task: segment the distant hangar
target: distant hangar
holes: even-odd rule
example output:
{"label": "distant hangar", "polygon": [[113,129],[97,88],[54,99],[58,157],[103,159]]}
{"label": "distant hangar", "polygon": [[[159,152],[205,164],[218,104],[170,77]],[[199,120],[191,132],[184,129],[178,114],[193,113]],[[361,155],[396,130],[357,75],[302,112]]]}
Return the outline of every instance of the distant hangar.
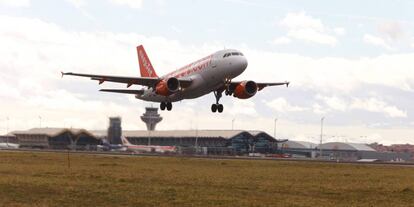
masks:
{"label": "distant hangar", "polygon": [[91,150],[96,149],[96,146],[102,143],[101,138],[96,137],[88,131],[83,129],[51,128],[34,128],[29,130],[23,131],[15,131],[10,133],[10,135],[14,136],[16,141],[21,147],[25,148],[34,148],[57,149],[68,149]]}
{"label": "distant hangar", "polygon": [[283,152],[307,157],[314,157],[319,156],[321,150],[322,152],[322,156],[327,159],[336,160],[352,161],[365,160],[393,161],[406,161],[411,160],[411,155],[408,153],[384,152],[379,152],[374,149],[366,144],[356,143],[334,142],[325,143],[321,145],[315,144],[310,142],[298,141],[290,141],[290,140],[284,143],[283,143],[280,150]]}

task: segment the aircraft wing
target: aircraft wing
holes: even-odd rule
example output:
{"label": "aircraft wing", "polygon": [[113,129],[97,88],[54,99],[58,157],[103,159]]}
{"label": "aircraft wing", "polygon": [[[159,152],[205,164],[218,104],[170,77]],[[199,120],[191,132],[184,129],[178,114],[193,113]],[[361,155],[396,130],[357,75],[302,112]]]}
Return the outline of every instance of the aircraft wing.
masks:
{"label": "aircraft wing", "polygon": [[144,93],[144,90],[131,90],[125,89],[127,90],[123,89],[102,89],[99,91],[104,92],[120,93],[128,94],[141,95]]}
{"label": "aircraft wing", "polygon": [[[127,87],[130,87],[132,85],[139,85],[151,87],[155,87],[157,83],[161,81],[163,79],[156,77],[136,77],[116,76],[102,75],[86,74],[74,73],[70,72],[66,73],[62,72],[62,77],[66,75],[74,76],[87,77],[92,79],[90,80],[94,80],[99,81],[99,85],[105,82],[110,82],[123,83],[127,84]],[[192,80],[183,78],[178,78],[180,85],[184,88],[188,87],[192,82]]]}
{"label": "aircraft wing", "polygon": [[266,87],[271,86],[275,86],[286,85],[286,87],[288,87],[290,83],[291,82],[274,82],[272,83],[256,83],[258,87],[258,89],[259,91]]}
{"label": "aircraft wing", "polygon": [[99,81],[99,85],[105,82],[110,82],[123,83],[127,84],[127,88],[128,87],[132,85],[141,85],[151,87],[155,86],[160,80],[159,78],[147,77],[131,77],[119,76],[99,75],[89,74],[71,73],[73,72],[66,73],[62,72],[62,77],[66,75],[74,76],[87,77],[91,78],[91,80],[95,80]]}
{"label": "aircraft wing", "polygon": [[[288,87],[290,83],[290,82],[285,81],[287,82],[276,82],[260,83],[256,83],[258,87],[258,89],[259,91],[266,87],[271,86],[287,85],[285,86]],[[230,88],[234,88],[243,81],[238,81],[236,82],[231,82],[230,84]]]}

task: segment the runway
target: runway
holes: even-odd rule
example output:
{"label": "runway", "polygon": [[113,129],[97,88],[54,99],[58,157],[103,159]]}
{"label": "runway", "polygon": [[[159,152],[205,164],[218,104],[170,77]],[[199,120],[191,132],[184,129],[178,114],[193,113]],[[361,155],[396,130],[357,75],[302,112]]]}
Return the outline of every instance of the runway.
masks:
{"label": "runway", "polygon": [[70,155],[73,154],[96,155],[101,156],[134,157],[167,157],[184,158],[205,159],[228,160],[259,160],[266,161],[289,162],[305,162],[320,163],[343,164],[370,165],[398,166],[414,167],[414,162],[382,162],[384,161],[367,162],[332,160],[311,159],[295,158],[285,158],[263,157],[235,156],[211,155],[195,155],[173,154],[145,153],[116,152],[81,151],[59,150],[50,150],[28,149],[1,149],[0,152],[22,152],[45,153],[62,153]]}

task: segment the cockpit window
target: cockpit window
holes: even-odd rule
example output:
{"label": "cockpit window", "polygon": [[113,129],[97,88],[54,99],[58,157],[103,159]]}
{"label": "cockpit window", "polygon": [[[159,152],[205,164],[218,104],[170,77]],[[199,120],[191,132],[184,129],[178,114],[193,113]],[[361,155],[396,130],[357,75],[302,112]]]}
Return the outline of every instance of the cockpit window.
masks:
{"label": "cockpit window", "polygon": [[234,52],[230,53],[225,53],[223,57],[224,58],[231,56],[244,56],[242,53],[238,52]]}

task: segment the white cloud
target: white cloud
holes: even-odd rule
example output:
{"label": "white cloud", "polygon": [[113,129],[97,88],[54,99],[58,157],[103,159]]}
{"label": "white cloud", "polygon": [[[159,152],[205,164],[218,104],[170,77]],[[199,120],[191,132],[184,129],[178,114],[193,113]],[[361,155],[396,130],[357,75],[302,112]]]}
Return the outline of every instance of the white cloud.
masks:
{"label": "white cloud", "polygon": [[332,46],[336,45],[337,41],[336,37],[335,37],[328,32],[329,29],[324,26],[321,20],[312,17],[308,15],[304,12],[297,13],[288,13],[278,24],[288,30],[287,36],[296,39],[304,41],[309,42],[328,45]]}
{"label": "white cloud", "polygon": [[239,115],[256,116],[258,114],[255,108],[255,104],[251,99],[245,100],[237,100],[235,99],[232,106],[224,110],[228,110],[230,114],[235,115]]}
{"label": "white cloud", "polygon": [[291,40],[289,38],[285,37],[277,37],[279,38],[275,38],[272,42],[272,44],[277,45],[283,45],[291,43]]}
{"label": "white cloud", "polygon": [[[44,126],[56,126],[60,127],[66,124],[75,127],[82,127],[90,129],[99,129],[106,128],[107,117],[113,115],[123,116],[125,128],[131,128],[144,127],[136,117],[146,104],[129,96],[99,93],[98,89],[102,87],[126,87],[119,84],[105,84],[100,87],[96,83],[89,80],[70,77],[60,78],[60,71],[138,76],[139,72],[135,48],[139,44],[144,44],[158,73],[163,74],[188,61],[210,53],[212,48],[199,46],[197,51],[184,47],[176,41],[158,37],[150,38],[145,36],[129,33],[91,32],[73,32],[67,31],[55,24],[36,19],[4,16],[0,16],[0,49],[2,74],[0,78],[0,101],[0,113],[10,117],[17,122],[11,125],[10,129],[23,129],[38,126],[34,120],[40,113],[45,121]],[[70,122],[62,123],[62,119],[70,118]],[[209,112],[209,105],[206,105],[206,112]]]}
{"label": "white cloud", "polygon": [[81,8],[86,6],[87,5],[87,1],[85,0],[66,0],[66,1],[74,6],[78,9],[82,9]]}
{"label": "white cloud", "polygon": [[375,45],[373,46],[378,46],[386,49],[391,50],[392,48],[383,38],[369,34],[365,34],[363,38],[363,41],[368,44]]}
{"label": "white cloud", "polygon": [[112,3],[118,5],[127,6],[133,9],[138,9],[142,8],[143,2],[143,0],[108,0]]}
{"label": "white cloud", "polygon": [[290,102],[289,104],[285,98],[280,97],[271,101],[265,101],[267,106],[274,110],[274,111],[281,112],[296,112],[305,111],[306,109],[307,108],[291,105]]}
{"label": "white cloud", "polygon": [[[254,67],[255,69],[245,71],[239,79],[247,79],[254,77],[261,81],[271,81],[273,76],[278,80],[289,80],[292,84],[291,88],[295,87],[305,90],[311,90],[320,93],[334,94],[339,93],[350,94],[358,90],[362,90],[364,85],[373,85],[389,87],[406,91],[414,91],[414,61],[414,53],[384,55],[373,57],[350,58],[334,57],[312,58],[294,54],[276,53],[252,50],[244,50],[244,52],[249,59],[249,68]],[[263,69],[263,72],[258,73],[256,69]]]}
{"label": "white cloud", "polygon": [[325,108],[325,111],[324,109],[320,104],[316,103],[315,103],[313,104],[312,105],[312,109],[313,113],[321,115],[322,114],[326,114],[328,112]]}
{"label": "white cloud", "polygon": [[346,32],[345,28],[339,27],[337,27],[332,30],[336,33],[334,34],[341,35],[345,35],[346,33]]}
{"label": "white cloud", "polygon": [[346,111],[347,109],[347,105],[346,101],[336,96],[328,97],[323,96],[319,95],[315,98],[318,99],[323,100],[325,104],[329,107],[334,110],[341,111]]}
{"label": "white cloud", "polygon": [[291,12],[293,13],[288,13],[285,17],[285,18],[280,21],[280,25],[281,25],[290,29],[294,30],[307,29],[311,29],[319,31],[324,31],[326,27],[322,24],[321,20],[314,18],[308,15],[304,12],[295,13]]}
{"label": "white cloud", "polygon": [[352,103],[350,107],[350,108],[354,109],[358,109],[365,110],[372,112],[376,112],[383,113],[390,117],[397,118],[403,118],[407,117],[407,112],[403,111],[404,110],[399,109],[395,106],[390,105],[383,101],[379,100],[376,98],[371,98],[367,99],[355,99]]}
{"label": "white cloud", "polygon": [[0,5],[4,6],[13,7],[29,7],[30,5],[30,0],[0,0]]}
{"label": "white cloud", "polygon": [[296,39],[314,43],[323,44],[332,46],[336,45],[337,41],[337,39],[333,36],[310,29],[302,29],[300,30],[292,30],[287,33],[288,36]]}
{"label": "white cloud", "polygon": [[377,28],[380,33],[389,39],[393,41],[396,41],[404,37],[405,35],[402,25],[399,22],[395,21],[384,21],[379,24]]}
{"label": "white cloud", "polygon": [[333,111],[349,112],[354,109],[362,110],[372,112],[385,114],[387,116],[394,118],[407,118],[407,112],[400,109],[395,106],[390,105],[385,102],[380,100],[376,98],[367,98],[363,99],[359,98],[355,98],[350,102],[336,96],[329,97],[318,95],[316,99],[322,100],[327,107],[324,112],[319,104],[314,104],[314,109],[313,109],[315,113],[323,114],[329,111],[335,110]]}

